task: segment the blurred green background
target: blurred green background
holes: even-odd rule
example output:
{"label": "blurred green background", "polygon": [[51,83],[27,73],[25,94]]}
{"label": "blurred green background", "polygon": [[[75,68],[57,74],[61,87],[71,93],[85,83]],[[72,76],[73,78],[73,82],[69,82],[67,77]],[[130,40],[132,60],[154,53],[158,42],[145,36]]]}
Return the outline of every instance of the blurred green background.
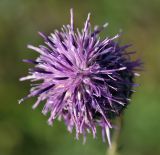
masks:
{"label": "blurred green background", "polygon": [[123,130],[120,138],[119,149],[121,155],[159,155],[160,153],[160,100],[160,14],[160,0],[73,0],[72,1],[66,0],[0,0],[0,155],[76,155],[104,155],[106,151],[106,144],[102,142],[100,130],[95,141],[89,134],[85,145],[82,144],[82,140],[76,141],[73,134],[69,134],[66,129],[63,122],[56,121],[52,127],[48,126],[46,122],[47,118],[40,113],[42,106],[33,111],[31,107],[35,99],[31,99],[18,106],[17,100],[26,95],[29,90],[29,82],[18,82],[19,77],[26,75],[29,66],[21,62],[21,59],[35,57],[34,53],[26,48],[27,44],[37,45],[43,41],[36,32],[41,31],[48,34],[56,28],[60,28],[64,24],[69,23],[69,9],[73,6],[75,15],[75,26],[82,27],[88,12],[91,12],[92,16],[91,21],[92,25],[96,24],[100,25],[107,21],[110,23],[109,28],[104,31],[102,36],[116,34],[121,28],[123,31],[123,42],[134,43],[132,49],[137,51],[137,57],[141,57],[145,64],[145,68],[137,82],[141,84],[137,91],[133,96],[132,102],[125,113]]}

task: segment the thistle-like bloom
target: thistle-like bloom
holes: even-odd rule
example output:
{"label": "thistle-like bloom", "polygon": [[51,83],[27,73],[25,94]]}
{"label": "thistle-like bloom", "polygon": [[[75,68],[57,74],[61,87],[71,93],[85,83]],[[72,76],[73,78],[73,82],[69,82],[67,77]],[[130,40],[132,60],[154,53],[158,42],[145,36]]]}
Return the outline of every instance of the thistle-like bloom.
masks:
{"label": "thistle-like bloom", "polygon": [[35,60],[24,60],[24,62],[35,64],[34,68],[29,69],[29,75],[20,79],[21,81],[26,80],[31,80],[31,82],[39,81],[40,79],[41,82],[37,84],[33,84],[33,87],[30,91],[29,95],[19,101],[21,102],[30,97],[37,97],[37,101],[33,106],[35,109],[42,101],[46,101],[42,113],[44,114],[51,113],[47,123],[52,124],[56,118],[63,119],[70,133],[74,127],[76,131],[76,138],[78,138],[81,133],[85,138],[87,132],[92,132],[94,137],[96,136],[96,127],[100,126],[102,130],[102,134],[103,140],[108,139],[110,145],[110,128],[112,128],[111,119],[120,115],[124,108],[128,105],[134,84],[133,81],[134,76],[136,75],[135,70],[140,64],[139,60],[133,61],[130,60],[130,56],[133,52],[127,52],[126,50],[130,45],[121,46],[114,40],[120,36],[118,35],[112,38],[105,38],[104,40],[100,40],[99,33],[108,25],[106,24],[101,27],[95,27],[93,32],[91,32],[90,17],[89,13],[81,33],[78,29],[75,30],[73,22],[73,13],[71,9],[71,25],[63,26],[60,31],[57,30],[49,36],[44,35],[43,33],[38,33],[44,38],[45,44],[38,47],[28,45],[29,48],[39,53],[39,57]]}

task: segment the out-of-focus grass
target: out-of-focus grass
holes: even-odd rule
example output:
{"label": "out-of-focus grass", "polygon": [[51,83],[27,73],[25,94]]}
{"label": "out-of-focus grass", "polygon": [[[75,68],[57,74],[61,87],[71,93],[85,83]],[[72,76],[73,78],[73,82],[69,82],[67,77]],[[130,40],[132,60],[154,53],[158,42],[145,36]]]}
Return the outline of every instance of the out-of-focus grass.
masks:
{"label": "out-of-focus grass", "polygon": [[46,123],[47,117],[41,115],[42,106],[34,111],[30,108],[35,100],[33,99],[27,101],[21,105],[18,105],[17,100],[25,95],[29,89],[29,82],[21,83],[17,81],[19,77],[27,74],[27,65],[21,63],[21,59],[35,57],[35,54],[26,49],[26,44],[30,43],[37,45],[43,41],[37,36],[37,31],[42,31],[48,33],[52,32],[55,28],[59,28],[61,25],[69,23],[69,10],[72,6],[75,11],[75,25],[82,28],[84,19],[88,12],[92,12],[92,24],[102,24],[106,21],[110,23],[109,28],[104,31],[103,37],[107,34],[112,35],[118,33],[120,28],[124,31],[123,42],[132,42],[134,45],[131,50],[136,50],[138,55],[143,59],[145,66],[144,71],[137,82],[141,84],[133,98],[132,102],[126,111],[124,119],[124,126],[121,137],[120,144],[120,153],[126,155],[159,155],[160,151],[159,147],[160,137],[159,110],[160,112],[160,93],[159,89],[160,83],[160,73],[159,71],[160,63],[159,59],[160,55],[160,35],[159,31],[160,23],[160,0],[155,0],[151,1],[147,0],[121,0],[123,1],[109,0],[96,1],[91,0],[83,1],[48,0],[44,1],[38,0],[31,1],[19,0],[0,0],[0,88],[0,155],[26,155],[31,154],[62,155],[81,154],[88,155],[93,154],[98,155],[105,154],[106,144],[102,143],[100,131],[96,140],[92,139],[91,135],[88,136],[87,142],[84,146],[81,141],[75,141],[73,133],[72,135],[67,132],[63,122],[56,121],[51,128]]}

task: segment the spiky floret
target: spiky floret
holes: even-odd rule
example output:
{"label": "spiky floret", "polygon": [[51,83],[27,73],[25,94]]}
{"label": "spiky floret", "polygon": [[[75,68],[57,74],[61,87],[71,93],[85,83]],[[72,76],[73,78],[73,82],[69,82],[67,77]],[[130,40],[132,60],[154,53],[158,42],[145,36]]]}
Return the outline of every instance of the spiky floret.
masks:
{"label": "spiky floret", "polygon": [[129,45],[121,46],[114,40],[120,36],[118,35],[112,38],[105,38],[104,40],[100,40],[99,33],[108,25],[106,24],[101,27],[95,27],[93,32],[91,32],[90,17],[89,13],[81,33],[78,29],[75,30],[73,22],[73,13],[71,8],[71,25],[63,26],[60,31],[57,30],[49,36],[44,35],[43,33],[38,33],[44,38],[45,44],[38,47],[28,45],[29,48],[39,53],[39,57],[35,60],[24,60],[24,62],[35,64],[35,66],[29,70],[29,75],[20,79],[21,81],[26,80],[30,80],[33,82],[41,80],[42,82],[34,86],[30,91],[29,95],[20,100],[20,104],[25,99],[36,96],[38,98],[36,102],[33,106],[34,109],[39,105],[41,101],[46,101],[42,113],[44,114],[51,113],[47,123],[52,124],[54,119],[59,118],[63,119],[70,133],[75,126],[76,132],[76,138],[78,139],[80,133],[86,137],[86,132],[92,132],[94,137],[96,136],[96,126],[100,126],[102,130],[103,139],[107,138],[110,145],[110,136],[109,132],[112,127],[110,120],[115,117],[120,115],[123,109],[128,105],[132,91],[132,87],[134,86],[133,79],[136,74],[135,70],[140,64],[139,60],[131,61],[129,58],[130,53],[126,51]]}

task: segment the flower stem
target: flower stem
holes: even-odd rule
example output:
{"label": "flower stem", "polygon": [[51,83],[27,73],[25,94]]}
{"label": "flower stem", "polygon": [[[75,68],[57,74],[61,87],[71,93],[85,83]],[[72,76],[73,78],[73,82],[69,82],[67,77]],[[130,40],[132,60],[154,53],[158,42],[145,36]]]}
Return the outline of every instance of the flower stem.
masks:
{"label": "flower stem", "polygon": [[121,127],[122,129],[122,125],[123,119],[122,121],[122,116],[121,116],[117,118],[116,123],[116,128],[112,136],[111,145],[111,147],[107,150],[107,154],[105,155],[119,155],[118,151],[117,147],[118,149],[118,142],[120,137]]}

